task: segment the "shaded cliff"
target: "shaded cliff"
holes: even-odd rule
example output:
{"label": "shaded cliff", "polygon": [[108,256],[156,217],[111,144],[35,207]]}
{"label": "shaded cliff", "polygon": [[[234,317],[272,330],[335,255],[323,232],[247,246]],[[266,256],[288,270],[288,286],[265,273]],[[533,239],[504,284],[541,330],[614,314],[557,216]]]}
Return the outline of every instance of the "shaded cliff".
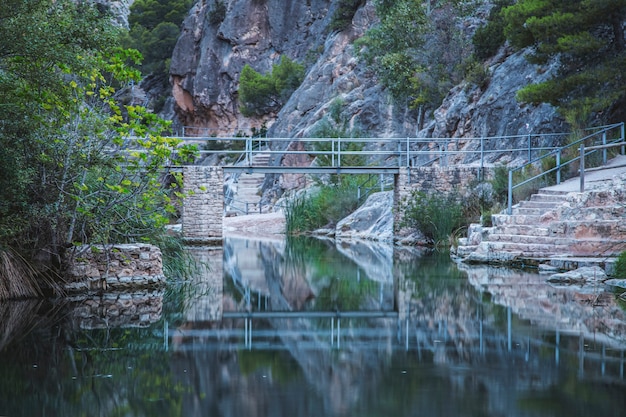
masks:
{"label": "shaded cliff", "polygon": [[[377,19],[372,1],[363,2],[355,12],[350,25],[340,32],[328,30],[339,1],[319,0],[280,2],[276,1],[234,0],[224,2],[223,14],[218,13],[216,0],[197,1],[184,23],[181,36],[173,54],[170,71],[173,93],[171,115],[179,126],[195,126],[214,129],[217,134],[231,134],[251,127],[270,126],[269,134],[274,136],[307,137],[324,117],[333,103],[341,102],[341,117],[349,127],[371,137],[402,137],[418,135],[424,137],[462,137],[545,133],[564,130],[563,122],[550,105],[535,106],[518,103],[514,94],[523,86],[550,76],[556,68],[549,66],[539,67],[526,62],[523,51],[515,53],[506,47],[487,65],[488,80],[481,87],[465,83],[453,88],[441,107],[430,113],[423,130],[418,133],[416,112],[404,106],[395,106],[374,75],[356,56],[354,42],[376,23]],[[282,55],[305,64],[307,71],[305,79],[278,114],[270,114],[261,119],[245,118],[239,112],[237,96],[239,74],[246,63],[261,73],[267,73]],[[480,23],[480,19],[473,18],[461,23],[475,28]]]}

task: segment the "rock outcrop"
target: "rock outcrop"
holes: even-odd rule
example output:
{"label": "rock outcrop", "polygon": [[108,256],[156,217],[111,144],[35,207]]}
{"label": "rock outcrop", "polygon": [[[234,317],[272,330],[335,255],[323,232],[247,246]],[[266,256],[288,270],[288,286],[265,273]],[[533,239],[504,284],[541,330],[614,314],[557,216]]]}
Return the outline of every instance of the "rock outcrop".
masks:
{"label": "rock outcrop", "polygon": [[372,240],[387,242],[393,242],[393,215],[390,209],[393,205],[393,191],[375,193],[369,196],[363,205],[353,213],[338,222],[336,226],[335,237],[341,240],[357,239]]}
{"label": "rock outcrop", "polygon": [[[341,102],[341,116],[349,128],[357,129],[369,137],[403,137],[410,136],[455,138],[554,132],[564,130],[563,122],[550,105],[533,106],[518,103],[514,95],[522,86],[551,77],[555,70],[555,65],[540,67],[527,62],[524,51],[515,52],[505,47],[488,65],[488,82],[484,88],[465,83],[453,88],[441,107],[435,110],[425,128],[418,133],[416,112],[404,107],[396,107],[365,63],[357,58],[354,42],[377,22],[373,1],[366,1],[356,10],[351,23],[345,30],[331,32],[328,28],[338,3],[329,0],[256,2],[251,0],[228,1],[223,19],[216,19],[216,3],[212,1],[197,1],[184,23],[182,32],[172,57],[170,71],[177,124],[213,129],[216,134],[228,134],[265,124],[271,125],[269,135],[285,137],[306,137],[326,115],[332,103]],[[267,73],[283,54],[307,66],[306,78],[279,113],[259,119],[244,118],[239,111],[237,97],[239,75],[245,63],[262,73]]]}
{"label": "rock outcrop", "polygon": [[304,2],[294,0],[261,2],[249,0],[233,0],[224,3],[227,9],[222,17],[217,10],[217,1],[200,1],[196,3],[184,23],[181,35],[173,53],[170,70],[177,119],[180,124],[213,129],[216,134],[230,134],[252,127],[259,127],[267,122],[271,122],[275,115],[270,115],[265,119],[250,119],[241,115],[238,106],[237,95],[239,75],[244,65],[248,64],[258,72],[267,73],[282,55],[299,62],[304,62],[307,55],[320,50],[323,42],[323,34],[329,22],[332,2],[328,0],[315,0]]}

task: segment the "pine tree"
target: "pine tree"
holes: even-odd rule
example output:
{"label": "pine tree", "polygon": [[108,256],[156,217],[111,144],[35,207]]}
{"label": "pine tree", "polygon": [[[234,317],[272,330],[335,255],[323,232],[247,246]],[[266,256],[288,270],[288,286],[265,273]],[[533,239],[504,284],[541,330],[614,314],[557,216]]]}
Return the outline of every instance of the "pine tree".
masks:
{"label": "pine tree", "polygon": [[559,71],[555,77],[545,82],[531,85],[519,91],[518,96],[522,101],[534,103],[547,102],[559,107],[564,111],[587,115],[613,109],[626,100],[626,95],[624,71],[626,67],[626,49],[623,24],[626,18],[626,0],[521,0],[516,4],[502,10],[506,23],[505,33],[512,45],[519,48],[531,46],[535,49],[528,59],[539,64],[544,64],[553,59],[558,59]]}

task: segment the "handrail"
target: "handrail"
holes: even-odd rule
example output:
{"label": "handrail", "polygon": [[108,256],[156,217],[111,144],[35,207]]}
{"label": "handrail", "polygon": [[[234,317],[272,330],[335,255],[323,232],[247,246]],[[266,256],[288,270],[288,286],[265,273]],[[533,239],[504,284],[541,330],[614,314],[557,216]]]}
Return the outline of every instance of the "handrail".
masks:
{"label": "handrail", "polygon": [[[345,157],[351,155],[360,155],[374,157],[383,161],[385,166],[406,167],[427,165],[437,161],[442,165],[447,165],[453,157],[480,161],[481,168],[485,166],[488,155],[506,152],[516,154],[527,153],[529,158],[541,152],[551,151],[557,148],[540,145],[548,138],[567,135],[566,133],[541,134],[514,135],[472,138],[432,138],[426,137],[414,138],[293,138],[277,137],[273,138],[227,137],[217,137],[179,136],[173,137],[183,141],[200,143],[214,141],[231,142],[246,141],[242,150],[225,149],[221,150],[199,150],[200,154],[232,155],[238,153],[250,161],[256,151],[256,143],[286,143],[296,141],[312,145],[303,150],[281,150],[273,149],[269,146],[263,152],[273,155],[294,155],[327,156],[332,167],[342,167]],[[513,142],[521,139],[526,140],[528,146],[513,146]],[[364,150],[348,150],[349,144],[358,143]],[[325,143],[327,150],[319,149],[318,143]],[[377,149],[371,149],[375,143]],[[424,157],[429,157],[425,162]]]}
{"label": "handrail", "polygon": [[[624,153],[624,148],[626,147],[624,122],[620,123],[597,127],[595,131],[567,145],[557,148],[522,165],[508,170],[507,214],[512,214],[513,196],[513,191],[517,188],[546,176],[552,172],[556,172],[556,184],[560,184],[561,180],[561,172],[564,167],[577,161],[580,161],[579,173],[582,172],[580,192],[584,192],[584,183],[585,155],[590,155],[598,150],[603,150],[602,161],[602,165],[606,165],[607,161],[607,149],[614,147],[621,146],[621,152]],[[546,158],[556,156],[556,162],[555,167],[542,172],[536,175],[521,181],[513,185],[515,172],[521,171],[530,166],[538,166],[540,162]],[[580,152],[579,156],[562,163],[561,158],[564,151],[579,148]],[[585,142],[598,137],[601,136],[602,144],[587,148],[587,150],[592,149],[590,152],[585,151]],[[613,132],[619,127],[619,136],[615,139],[609,141],[607,137],[609,133]]]}

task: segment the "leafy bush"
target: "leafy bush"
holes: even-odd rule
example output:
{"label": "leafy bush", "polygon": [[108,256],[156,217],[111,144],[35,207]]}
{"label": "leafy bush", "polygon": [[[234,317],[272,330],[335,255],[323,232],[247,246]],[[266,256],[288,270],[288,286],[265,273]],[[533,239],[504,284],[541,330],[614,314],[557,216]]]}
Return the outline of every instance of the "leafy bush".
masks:
{"label": "leafy bush", "polygon": [[345,29],[350,25],[355,14],[359,7],[366,2],[363,0],[340,0],[331,20],[329,27],[330,30],[334,30],[341,31]]}
{"label": "leafy bush", "polygon": [[288,234],[300,234],[312,231],[322,227],[332,227],[340,220],[355,210],[359,204],[357,191],[359,176],[342,176],[340,183],[321,186],[319,190],[314,194],[306,196],[300,196],[295,198],[288,203],[286,209],[286,228]]}
{"label": "leafy bush", "polygon": [[626,251],[625,251],[621,253],[620,254],[617,259],[614,266],[614,276],[618,278],[626,278]]}
{"label": "leafy bush", "polygon": [[274,66],[269,74],[263,75],[257,72],[246,64],[242,70],[239,82],[239,96],[240,110],[244,116],[261,115],[279,110],[295,90],[301,83],[304,78],[304,67],[284,56],[282,56],[279,63]]}
{"label": "leafy bush", "polygon": [[466,223],[463,211],[463,207],[458,196],[454,192],[447,195],[435,194],[428,194],[421,191],[413,191],[410,198],[403,202],[401,210],[404,212],[404,220],[401,226],[420,230],[424,235],[427,238],[437,245],[441,243],[448,242],[449,237],[458,229]]}
{"label": "leafy bush", "polygon": [[221,23],[225,19],[227,10],[225,3],[221,0],[216,0],[215,4],[209,11],[207,16],[210,24],[216,25]]}
{"label": "leafy bush", "polygon": [[499,0],[494,2],[494,5],[491,10],[489,15],[487,24],[477,29],[472,40],[474,47],[474,54],[478,59],[483,60],[493,56],[504,43],[506,39],[504,32],[504,20],[501,11],[506,6],[513,4],[513,0]]}

